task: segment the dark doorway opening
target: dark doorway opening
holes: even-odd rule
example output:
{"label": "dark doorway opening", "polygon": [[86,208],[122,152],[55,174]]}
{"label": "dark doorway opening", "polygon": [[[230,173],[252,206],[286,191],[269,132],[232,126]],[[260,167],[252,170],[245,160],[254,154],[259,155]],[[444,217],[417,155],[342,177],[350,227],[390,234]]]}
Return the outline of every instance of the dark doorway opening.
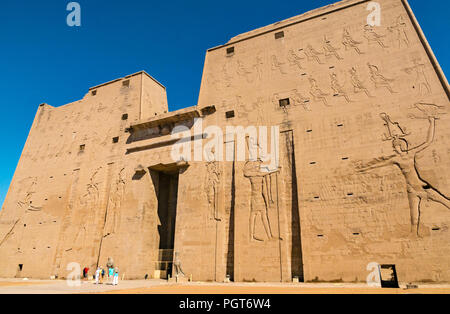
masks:
{"label": "dark doorway opening", "polygon": [[21,274],[23,269],[23,264],[18,264],[17,270],[16,272],[16,276],[14,277],[18,278],[21,278]]}
{"label": "dark doorway opening", "polygon": [[178,189],[179,175],[178,171],[173,173],[157,172],[157,179],[158,181],[157,186],[158,210],[158,214],[160,225],[158,225],[159,243],[159,263],[158,267],[161,272],[161,277],[167,278],[172,272],[172,267],[175,236],[176,216]]}

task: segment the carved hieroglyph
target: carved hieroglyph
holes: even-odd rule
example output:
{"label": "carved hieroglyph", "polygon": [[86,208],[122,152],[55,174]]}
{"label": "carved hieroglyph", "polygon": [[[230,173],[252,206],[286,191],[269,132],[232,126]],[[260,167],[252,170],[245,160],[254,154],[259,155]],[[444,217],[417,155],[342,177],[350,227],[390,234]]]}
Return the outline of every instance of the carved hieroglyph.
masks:
{"label": "carved hieroglyph", "polygon": [[374,84],[376,88],[381,88],[383,87],[387,89],[391,94],[396,93],[393,89],[391,85],[396,80],[387,78],[381,74],[379,69],[378,66],[373,65],[369,63],[368,64],[371,79]]}
{"label": "carved hieroglyph", "polygon": [[409,47],[409,40],[407,32],[407,25],[406,23],[403,15],[399,15],[394,23],[390,26],[388,28],[389,31],[395,34],[395,38],[399,48],[405,47]]}
{"label": "carved hieroglyph", "polygon": [[288,53],[288,57],[287,58],[291,66],[295,66],[299,68],[297,69],[303,70],[303,67],[301,61],[305,59],[297,55],[293,49],[290,49]]}
{"label": "carved hieroglyph", "polygon": [[405,68],[404,71],[408,74],[414,74],[415,76],[415,84],[414,88],[418,88],[418,95],[421,96],[425,96],[431,94],[432,90],[431,91],[431,86],[429,82],[425,73],[425,65],[418,60],[419,59],[415,59],[413,60],[414,64],[412,67]]}
{"label": "carved hieroglyph", "polygon": [[280,61],[276,55],[272,55],[271,57],[272,69],[274,71],[278,71],[282,74],[287,74],[287,73],[284,67],[285,65],[285,63]]}
{"label": "carved hieroglyph", "polygon": [[374,27],[369,25],[365,25],[364,28],[364,36],[367,40],[369,44],[369,45],[373,43],[378,44],[380,47],[385,48],[389,48],[383,41],[386,36],[387,35],[381,35],[376,32]]}
{"label": "carved hieroglyph", "polygon": [[322,101],[325,106],[329,106],[327,99],[327,97],[329,94],[322,91],[319,87],[317,81],[313,78],[309,78],[310,86],[310,93],[314,100],[317,101]]}
{"label": "carved hieroglyph", "polygon": [[107,211],[106,222],[104,235],[106,236],[111,234],[115,234],[119,228],[121,219],[121,205],[124,197],[124,193],[126,184],[125,177],[125,168],[122,168],[118,174],[117,178],[113,184],[110,194],[108,206]]}
{"label": "carved hieroglyph", "polygon": [[258,80],[262,80],[263,76],[263,71],[264,63],[262,57],[259,55],[257,55],[255,59],[255,63],[253,66],[253,67],[256,71]]}
{"label": "carved hieroglyph", "polygon": [[333,90],[335,94],[335,96],[342,97],[349,103],[351,100],[344,89],[344,87],[339,83],[338,78],[336,73],[333,73],[330,75],[331,79],[331,87]]}
{"label": "carved hieroglyph", "polygon": [[307,111],[311,111],[311,108],[310,110],[309,105],[310,99],[304,96],[296,89],[295,88],[292,92],[292,98],[294,101],[294,105],[302,105],[306,112]]}
{"label": "carved hieroglyph", "polygon": [[93,223],[95,218],[95,209],[97,209],[98,204],[100,195],[99,190],[99,186],[101,182],[97,179],[98,174],[102,169],[104,167],[98,167],[91,176],[88,183],[85,188],[85,193],[81,195],[79,199],[78,206],[80,206],[80,211],[83,216],[80,220],[77,231],[74,238],[74,242],[81,248],[85,248],[89,237],[89,230]]}
{"label": "carved hieroglyph", "polygon": [[365,53],[361,51],[359,47],[362,43],[362,42],[354,40],[348,30],[349,29],[344,29],[343,34],[343,38],[342,43],[344,46],[346,51],[347,50],[354,50],[360,55]]}
{"label": "carved hieroglyph", "polygon": [[310,61],[315,61],[319,64],[324,64],[320,59],[320,55],[323,55],[323,53],[319,52],[313,48],[311,44],[308,44],[304,50],[304,52],[309,62]]}
{"label": "carved hieroglyph", "polygon": [[229,73],[229,69],[228,68],[229,64],[224,64],[222,70],[222,76],[225,83],[225,87],[231,87],[232,82],[233,78],[233,76]]}
{"label": "carved hieroglyph", "polygon": [[239,75],[245,78],[248,83],[252,83],[253,79],[252,78],[252,71],[249,71],[245,66],[242,61],[238,60],[237,63],[238,68],[237,71],[238,75]]}
{"label": "carved hieroglyph", "polygon": [[340,48],[333,47],[330,40],[325,36],[324,37],[323,41],[323,45],[324,55],[327,57],[333,56],[338,60],[343,60],[343,58],[338,54],[338,50],[340,50]]}
{"label": "carved hieroglyph", "polygon": [[[33,196],[36,192],[37,184],[37,179],[36,177],[32,177],[25,180],[28,182],[29,186],[26,191],[24,196],[23,199],[17,202],[18,206],[26,211],[41,211],[43,207],[38,207],[33,204]],[[24,181],[24,185],[28,184],[25,182]]]}
{"label": "carved hieroglyph", "polygon": [[42,206],[36,206],[33,203],[33,196],[36,192],[37,184],[37,177],[30,177],[22,180],[22,184],[27,187],[23,194],[22,199],[17,202],[17,206],[21,209],[20,215],[14,222],[10,229],[0,241],[0,247],[7,242],[10,238],[15,232],[25,218],[28,212],[38,212],[42,210]]}
{"label": "carved hieroglyph", "polygon": [[370,93],[369,91],[364,84],[360,79],[358,75],[357,71],[355,67],[353,67],[349,72],[351,76],[351,82],[353,86],[353,89],[355,94],[362,92],[363,92],[369,97],[373,97]]}

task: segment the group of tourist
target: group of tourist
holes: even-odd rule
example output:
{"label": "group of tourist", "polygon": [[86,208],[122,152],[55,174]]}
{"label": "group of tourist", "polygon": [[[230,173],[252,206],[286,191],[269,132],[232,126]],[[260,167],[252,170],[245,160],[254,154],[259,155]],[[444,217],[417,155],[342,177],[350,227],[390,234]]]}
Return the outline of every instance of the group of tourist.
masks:
{"label": "group of tourist", "polygon": [[[107,275],[107,283],[109,283],[113,285],[117,285],[118,283],[119,274],[119,270],[116,266],[115,268],[111,267],[107,267],[108,270]],[[105,276],[105,270],[100,265],[95,272],[94,278],[95,280],[95,284],[102,284]]]}
{"label": "group of tourist", "polygon": [[[118,285],[119,274],[119,270],[118,267],[114,267],[114,264],[109,261],[108,262],[106,267],[107,269],[107,273],[104,268],[100,266],[98,266],[94,274],[95,285],[96,284],[103,284],[105,277],[105,275],[107,275],[106,282],[107,284]],[[89,268],[85,267],[83,270],[83,278],[87,279],[88,277]]]}

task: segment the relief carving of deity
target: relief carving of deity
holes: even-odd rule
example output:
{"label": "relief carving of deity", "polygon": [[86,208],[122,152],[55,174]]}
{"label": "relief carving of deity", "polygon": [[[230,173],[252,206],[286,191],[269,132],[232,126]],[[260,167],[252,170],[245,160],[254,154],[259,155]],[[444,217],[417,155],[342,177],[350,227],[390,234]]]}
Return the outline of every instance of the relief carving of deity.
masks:
{"label": "relief carving of deity", "polygon": [[257,241],[262,242],[265,240],[256,234],[256,228],[257,219],[259,218],[263,225],[267,239],[270,240],[275,240],[277,239],[273,234],[268,212],[270,205],[270,199],[271,201],[269,181],[271,175],[279,172],[279,170],[268,172],[263,172],[261,168],[262,163],[261,159],[256,161],[248,161],[244,167],[244,176],[250,180],[251,188],[251,196],[249,229],[250,239],[252,241]]}
{"label": "relief carving of deity", "polygon": [[419,96],[423,96],[431,94],[432,90],[425,73],[426,66],[422,62],[421,64],[419,59],[415,59],[413,60],[414,66],[410,67],[403,70],[408,74],[415,74],[415,84],[414,88],[418,87],[418,92]]}
{"label": "relief carving of deity", "polygon": [[370,77],[376,88],[381,88],[383,87],[387,89],[391,94],[396,93],[393,89],[391,85],[395,80],[393,79],[386,78],[386,77],[382,75],[378,67],[369,63],[366,65],[368,65],[370,73]]}
{"label": "relief carving of deity", "polygon": [[402,48],[402,46],[409,47],[409,41],[408,36],[406,31],[407,27],[407,25],[404,19],[403,15],[401,15],[397,17],[396,22],[392,25],[388,27],[388,31],[389,31],[395,34],[396,40],[398,44],[398,48]]}
{"label": "relief carving of deity", "polygon": [[207,198],[208,203],[208,207],[209,219],[219,221],[221,220],[219,212],[219,196],[221,177],[222,175],[220,167],[220,163],[216,160],[214,155],[215,151],[213,147],[208,157],[208,160],[206,164],[206,180],[205,191]]}
{"label": "relief carving of deity", "polygon": [[358,46],[362,44],[363,43],[355,40],[354,40],[347,29],[344,29],[343,34],[343,38],[342,43],[344,46],[346,51],[347,50],[352,49],[356,51],[359,55],[364,54],[364,52],[362,52]]}
{"label": "relief carving of deity", "polygon": [[364,28],[364,36],[367,40],[369,44],[374,43],[375,43],[382,47],[383,48],[390,48],[384,44],[383,39],[383,38],[387,36],[383,35],[379,35],[379,34],[375,32],[374,27],[373,27],[369,25],[365,25]]}

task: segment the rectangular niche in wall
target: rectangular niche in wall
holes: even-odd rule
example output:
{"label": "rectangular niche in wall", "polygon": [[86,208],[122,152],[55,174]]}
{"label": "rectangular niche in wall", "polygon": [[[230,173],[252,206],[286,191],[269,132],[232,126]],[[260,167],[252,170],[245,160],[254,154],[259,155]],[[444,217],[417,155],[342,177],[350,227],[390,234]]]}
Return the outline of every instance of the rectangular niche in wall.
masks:
{"label": "rectangular niche in wall", "polygon": [[280,107],[284,108],[285,107],[289,106],[290,104],[290,99],[288,98],[284,99],[279,100],[279,103]]}
{"label": "rectangular niche in wall", "polygon": [[235,116],[235,112],[233,111],[230,111],[226,112],[226,118],[229,119],[234,118]]}
{"label": "rectangular niche in wall", "polygon": [[279,32],[275,33],[275,39],[279,39],[284,38],[284,31]]}

